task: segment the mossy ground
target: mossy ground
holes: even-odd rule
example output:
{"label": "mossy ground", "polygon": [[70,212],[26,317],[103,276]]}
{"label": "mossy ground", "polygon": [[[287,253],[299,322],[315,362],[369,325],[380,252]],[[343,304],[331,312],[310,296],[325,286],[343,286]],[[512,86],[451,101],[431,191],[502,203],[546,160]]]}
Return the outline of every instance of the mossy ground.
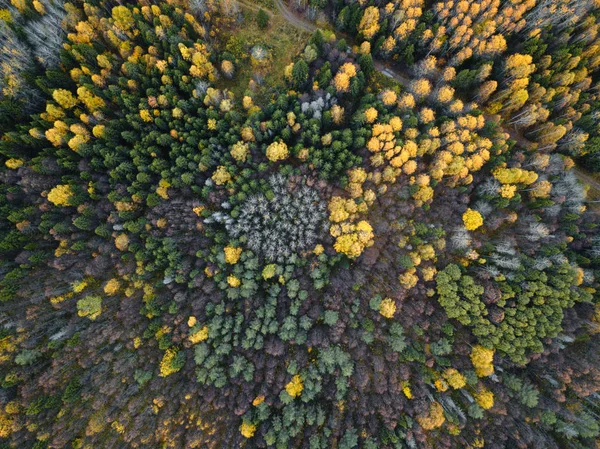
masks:
{"label": "mossy ground", "polygon": [[[256,21],[257,10],[244,4],[240,4],[242,15],[241,21],[234,23],[224,34],[222,38],[227,43],[232,37],[242,43],[244,50],[241,63],[236,65],[236,73],[233,79],[221,79],[217,85],[221,89],[226,88],[231,90],[238,97],[243,96],[253,78],[262,77],[262,81],[258,87],[258,91],[253,96],[257,102],[261,100],[269,100],[275,89],[284,84],[284,69],[305,46],[310,37],[309,33],[300,30],[290,24],[274,10],[266,29],[260,29]],[[250,53],[251,49],[259,44],[268,51],[268,58],[261,64],[257,64],[253,61]],[[259,4],[266,3],[258,1]]]}

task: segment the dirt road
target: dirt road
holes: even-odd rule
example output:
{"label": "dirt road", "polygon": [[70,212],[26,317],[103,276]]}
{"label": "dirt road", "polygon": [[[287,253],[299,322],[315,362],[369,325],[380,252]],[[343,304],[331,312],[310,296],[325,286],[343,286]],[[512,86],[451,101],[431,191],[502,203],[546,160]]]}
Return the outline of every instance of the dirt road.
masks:
{"label": "dirt road", "polygon": [[304,31],[311,33],[317,30],[319,28],[313,23],[305,20],[299,17],[290,10],[287,5],[283,4],[283,0],[274,0],[277,8],[285,19],[293,25],[298,28]]}

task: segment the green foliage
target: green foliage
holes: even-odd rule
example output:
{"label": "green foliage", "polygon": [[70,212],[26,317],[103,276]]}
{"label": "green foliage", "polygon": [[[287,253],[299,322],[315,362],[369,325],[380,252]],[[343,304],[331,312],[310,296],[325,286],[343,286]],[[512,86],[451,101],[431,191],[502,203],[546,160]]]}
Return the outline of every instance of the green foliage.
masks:
{"label": "green foliage", "polygon": [[256,16],[256,21],[260,29],[266,29],[269,25],[269,21],[270,19],[268,14],[261,8],[260,8]]}
{"label": "green foliage", "polygon": [[[509,9],[509,3],[482,10],[460,2],[438,6],[311,1],[309,15],[320,9],[360,47],[360,56],[330,32],[300,33],[272,2],[247,15],[249,5],[195,1],[113,3],[97,0],[62,6],[59,2],[14,2],[0,27],[4,51],[0,57],[0,297],[3,307],[0,349],[3,395],[0,435],[7,447],[159,447],[394,448],[430,445],[448,448],[495,445],[589,447],[597,437],[598,345],[593,331],[598,321],[599,255],[597,220],[581,207],[589,201],[561,152],[592,162],[597,158],[597,16],[584,4],[558,6],[573,19],[567,27],[540,5]],[[483,222],[465,229],[464,209],[474,211]],[[237,79],[218,76],[230,70],[235,63]],[[295,55],[279,43],[294,41]],[[386,65],[385,77],[372,75]]]}
{"label": "green foliage", "polygon": [[88,295],[77,301],[77,308],[79,316],[88,318],[93,321],[97,319],[100,315],[102,311],[102,297],[98,295]]}

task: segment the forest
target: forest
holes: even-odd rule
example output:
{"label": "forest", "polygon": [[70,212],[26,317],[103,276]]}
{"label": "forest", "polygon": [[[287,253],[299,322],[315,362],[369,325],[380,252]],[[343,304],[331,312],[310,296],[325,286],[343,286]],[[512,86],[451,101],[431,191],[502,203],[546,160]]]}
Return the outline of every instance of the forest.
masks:
{"label": "forest", "polygon": [[476,449],[600,449],[600,0],[91,0],[0,0],[0,449]]}

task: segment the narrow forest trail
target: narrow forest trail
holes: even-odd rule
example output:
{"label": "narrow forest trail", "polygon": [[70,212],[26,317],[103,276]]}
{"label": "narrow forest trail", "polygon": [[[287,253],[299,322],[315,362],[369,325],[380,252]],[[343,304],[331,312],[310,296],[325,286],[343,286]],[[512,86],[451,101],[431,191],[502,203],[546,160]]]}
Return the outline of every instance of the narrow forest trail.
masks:
{"label": "narrow forest trail", "polygon": [[580,179],[581,180],[583,180],[591,186],[591,187],[600,192],[600,182],[591,176],[585,173],[580,169],[576,166],[575,171]]}
{"label": "narrow forest trail", "polygon": [[265,7],[259,6],[243,0],[236,0],[237,3],[247,8],[257,12],[262,9],[269,17],[273,17],[274,13],[269,9]]}
{"label": "narrow forest trail", "polygon": [[[284,2],[284,0],[274,0],[276,6],[280,13],[289,23],[303,31],[312,33],[320,28],[315,24],[300,17],[289,8]],[[410,79],[381,60],[373,58],[374,62],[374,67],[386,77],[393,79],[406,88],[410,83]],[[508,133],[511,139],[515,140],[520,145],[526,148],[533,143],[522,134],[521,130],[500,124],[504,132]],[[576,176],[582,184],[588,184],[595,192],[600,192],[600,183],[590,176],[584,173],[576,167],[575,172]],[[491,116],[485,115],[486,120],[492,120]],[[600,211],[600,207],[595,207],[591,207],[596,211]],[[242,3],[248,6],[249,5],[244,2]]]}
{"label": "narrow forest trail", "polygon": [[281,14],[289,23],[302,30],[311,33],[320,28],[313,23],[299,17],[286,6],[283,2],[283,0],[274,0],[275,4],[277,8]]}

